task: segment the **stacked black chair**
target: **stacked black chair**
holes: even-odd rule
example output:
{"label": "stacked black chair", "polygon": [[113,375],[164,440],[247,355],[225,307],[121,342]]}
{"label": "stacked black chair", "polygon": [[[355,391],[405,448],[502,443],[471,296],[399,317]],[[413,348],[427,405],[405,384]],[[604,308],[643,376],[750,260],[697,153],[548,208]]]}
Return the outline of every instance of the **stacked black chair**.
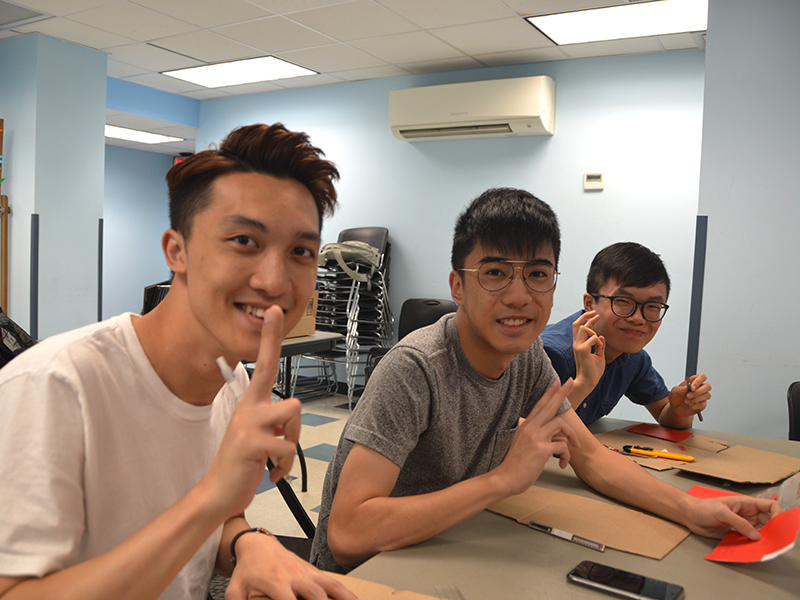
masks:
{"label": "stacked black chair", "polygon": [[[391,245],[388,240],[388,229],[380,227],[360,227],[341,231],[338,238],[339,243],[352,240],[364,242],[378,249],[381,258],[378,266],[360,263],[356,261],[346,263],[349,269],[362,277],[357,279],[348,274],[334,259],[319,266],[317,280],[319,295],[316,325],[317,330],[341,333],[343,338],[331,352],[304,356],[312,361],[312,368],[318,368],[317,375],[311,377],[299,375],[301,369],[294,369],[295,382],[294,395],[303,399],[319,395],[328,395],[337,389],[336,365],[343,365],[346,373],[348,402],[350,407],[363,388],[366,376],[364,372],[371,347],[389,348],[393,343],[393,318],[389,302],[389,271]],[[301,370],[307,373],[308,365]]]}

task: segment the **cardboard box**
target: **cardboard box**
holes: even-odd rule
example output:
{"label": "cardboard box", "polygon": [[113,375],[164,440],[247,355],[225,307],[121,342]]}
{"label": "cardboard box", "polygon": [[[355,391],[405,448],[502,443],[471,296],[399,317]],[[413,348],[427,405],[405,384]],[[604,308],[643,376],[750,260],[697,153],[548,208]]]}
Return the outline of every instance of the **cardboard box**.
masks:
{"label": "cardboard box", "polygon": [[292,338],[314,334],[316,327],[316,316],[318,304],[318,298],[319,294],[318,290],[314,290],[306,308],[305,312],[295,327],[287,334],[286,338]]}

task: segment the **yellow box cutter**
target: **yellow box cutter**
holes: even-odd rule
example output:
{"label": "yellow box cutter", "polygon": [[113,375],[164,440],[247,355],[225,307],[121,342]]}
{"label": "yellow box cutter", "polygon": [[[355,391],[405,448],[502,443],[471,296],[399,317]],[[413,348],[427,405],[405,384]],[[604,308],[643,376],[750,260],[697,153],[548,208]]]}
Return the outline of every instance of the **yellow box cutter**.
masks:
{"label": "yellow box cutter", "polygon": [[692,456],[676,453],[664,451],[657,451],[652,448],[629,445],[623,445],[623,451],[627,453],[639,455],[649,456],[689,462],[696,460]]}

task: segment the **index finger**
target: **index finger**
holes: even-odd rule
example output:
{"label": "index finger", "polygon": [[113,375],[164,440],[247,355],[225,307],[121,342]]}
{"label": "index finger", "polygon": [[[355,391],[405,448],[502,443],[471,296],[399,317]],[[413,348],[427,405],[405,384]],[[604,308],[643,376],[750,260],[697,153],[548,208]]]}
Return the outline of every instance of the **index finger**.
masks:
{"label": "index finger", "polygon": [[259,350],[255,369],[248,389],[252,389],[256,394],[256,398],[264,398],[271,399],[272,389],[278,372],[283,336],[283,322],[284,318],[282,309],[278,305],[273,305],[265,311],[262,327]]}
{"label": "index finger", "polygon": [[536,403],[526,418],[526,422],[534,422],[538,426],[550,421],[555,418],[558,409],[572,388],[574,383],[571,378],[561,385],[557,379],[550,385],[545,393]]}

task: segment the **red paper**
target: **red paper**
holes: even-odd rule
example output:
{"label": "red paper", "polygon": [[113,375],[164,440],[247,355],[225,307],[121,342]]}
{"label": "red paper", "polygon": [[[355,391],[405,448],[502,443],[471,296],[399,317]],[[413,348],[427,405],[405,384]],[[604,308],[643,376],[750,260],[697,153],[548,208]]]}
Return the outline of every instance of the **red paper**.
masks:
{"label": "red paper", "polygon": [[[762,539],[753,541],[735,531],[730,531],[713,551],[705,559],[721,562],[735,562],[744,563],[769,561],[794,548],[800,526],[800,506],[771,518],[759,531]],[[740,494],[698,486],[694,486],[687,493],[699,498],[710,498]]]}
{"label": "red paper", "polygon": [[628,428],[627,431],[677,443],[681,442],[695,434],[682,430],[671,429],[656,425],[641,423],[641,424]]}

